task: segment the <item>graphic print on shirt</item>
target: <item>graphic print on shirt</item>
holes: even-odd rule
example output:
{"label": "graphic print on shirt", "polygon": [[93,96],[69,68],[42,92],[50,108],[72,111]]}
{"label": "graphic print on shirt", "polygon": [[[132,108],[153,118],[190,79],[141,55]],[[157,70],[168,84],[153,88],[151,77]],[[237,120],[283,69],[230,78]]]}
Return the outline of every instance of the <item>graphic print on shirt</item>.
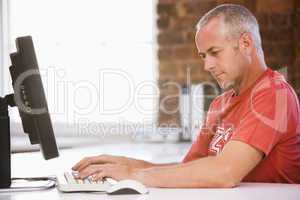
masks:
{"label": "graphic print on shirt", "polygon": [[209,150],[212,154],[216,155],[220,153],[222,150],[225,144],[227,143],[231,136],[234,128],[230,127],[226,129],[223,127],[218,126],[215,134],[209,146]]}

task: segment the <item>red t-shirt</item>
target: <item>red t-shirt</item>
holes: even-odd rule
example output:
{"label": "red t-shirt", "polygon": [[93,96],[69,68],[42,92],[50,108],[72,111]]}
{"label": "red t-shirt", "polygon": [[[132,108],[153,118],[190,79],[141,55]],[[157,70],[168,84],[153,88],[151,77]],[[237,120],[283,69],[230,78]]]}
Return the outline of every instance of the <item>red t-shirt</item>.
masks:
{"label": "red t-shirt", "polygon": [[246,182],[266,182],[289,183],[300,183],[300,108],[298,99],[293,89],[284,79],[284,77],[277,72],[267,69],[254,84],[237,97],[233,90],[224,93],[216,98],[212,103],[207,114],[206,121],[202,127],[196,140],[182,162],[186,162],[207,156],[213,156],[219,154],[229,140],[236,140],[244,142],[263,152],[265,156],[261,162],[242,180]]}

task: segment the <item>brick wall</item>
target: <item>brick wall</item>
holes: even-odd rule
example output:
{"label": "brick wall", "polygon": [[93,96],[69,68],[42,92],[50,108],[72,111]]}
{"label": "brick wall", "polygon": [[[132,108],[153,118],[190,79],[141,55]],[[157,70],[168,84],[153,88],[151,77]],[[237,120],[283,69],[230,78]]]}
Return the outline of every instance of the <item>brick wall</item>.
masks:
{"label": "brick wall", "polygon": [[293,69],[291,77],[292,83],[295,89],[296,87],[299,98],[300,96],[300,1],[298,0],[296,0],[295,7],[295,11],[293,20],[294,32],[294,50],[295,54],[294,61],[292,69]]}
{"label": "brick wall", "polygon": [[300,38],[300,0],[201,0],[158,0],[157,9],[158,18],[157,21],[158,33],[157,37],[158,43],[159,76],[160,98],[160,105],[159,124],[180,124],[180,118],[178,106],[179,101],[178,97],[181,86],[185,85],[190,77],[191,83],[198,83],[203,81],[212,80],[211,76],[203,70],[203,65],[198,57],[194,42],[195,26],[200,17],[209,10],[217,5],[224,3],[237,3],[245,6],[253,12],[257,18],[260,25],[261,32],[266,61],[269,66],[274,69],[281,69],[286,70],[289,81],[294,87],[300,95]]}

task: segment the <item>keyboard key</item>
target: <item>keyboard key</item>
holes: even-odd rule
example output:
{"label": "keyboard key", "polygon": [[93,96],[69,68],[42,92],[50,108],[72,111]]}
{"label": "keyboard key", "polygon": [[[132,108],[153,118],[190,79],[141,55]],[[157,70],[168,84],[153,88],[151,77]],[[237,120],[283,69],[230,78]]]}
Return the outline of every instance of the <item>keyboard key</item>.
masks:
{"label": "keyboard key", "polygon": [[92,176],[90,176],[83,180],[81,179],[75,178],[78,173],[74,172],[65,172],[63,175],[57,176],[57,181],[58,189],[61,191],[65,192],[88,191],[105,191],[115,183],[116,181],[110,178],[105,178],[102,180],[94,181],[92,180]]}
{"label": "keyboard key", "polygon": [[64,172],[64,175],[68,183],[72,184],[76,184],[76,180],[74,178],[71,174],[66,172],[65,174]]}

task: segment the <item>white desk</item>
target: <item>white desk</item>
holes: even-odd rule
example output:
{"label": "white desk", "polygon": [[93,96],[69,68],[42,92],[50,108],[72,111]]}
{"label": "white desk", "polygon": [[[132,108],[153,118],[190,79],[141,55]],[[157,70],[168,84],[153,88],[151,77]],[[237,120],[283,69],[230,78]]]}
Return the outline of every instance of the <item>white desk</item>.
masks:
{"label": "white desk", "polygon": [[56,188],[50,190],[39,192],[33,192],[8,194],[0,194],[0,199],[3,200],[58,200],[105,200],[203,200],[208,200],[212,199],[217,200],[221,199],[236,200],[242,199],[257,200],[266,200],[270,199],[275,200],[299,200],[300,194],[300,187],[297,185],[275,184],[264,184],[244,183],[240,187],[232,189],[150,189],[150,193],[147,195],[115,195],[115,196],[103,194],[82,193],[73,193],[71,194],[61,193],[56,190]]}
{"label": "white desk", "polygon": [[[114,196],[98,193],[59,193],[56,188],[44,191],[32,192],[4,193],[0,193],[0,200],[40,200],[44,199],[55,200],[61,199],[66,200],[91,200],[95,199],[99,200],[103,199],[108,200],[152,200],[169,200],[176,200],[223,199],[235,200],[240,199],[278,199],[287,200],[300,199],[300,185],[278,184],[242,183],[240,187],[229,189],[166,189],[150,188],[150,193],[147,195],[122,195]],[[100,145],[96,147],[88,147],[62,150],[59,158],[48,161],[44,161],[39,151],[34,153],[14,154],[12,157],[12,174],[14,177],[25,176],[42,176],[56,174],[70,169],[72,165],[84,156],[106,153],[131,156],[148,160],[157,160],[160,162],[173,162],[180,161],[188,148],[189,144],[166,144],[162,143],[152,144],[128,144],[105,145]]]}

